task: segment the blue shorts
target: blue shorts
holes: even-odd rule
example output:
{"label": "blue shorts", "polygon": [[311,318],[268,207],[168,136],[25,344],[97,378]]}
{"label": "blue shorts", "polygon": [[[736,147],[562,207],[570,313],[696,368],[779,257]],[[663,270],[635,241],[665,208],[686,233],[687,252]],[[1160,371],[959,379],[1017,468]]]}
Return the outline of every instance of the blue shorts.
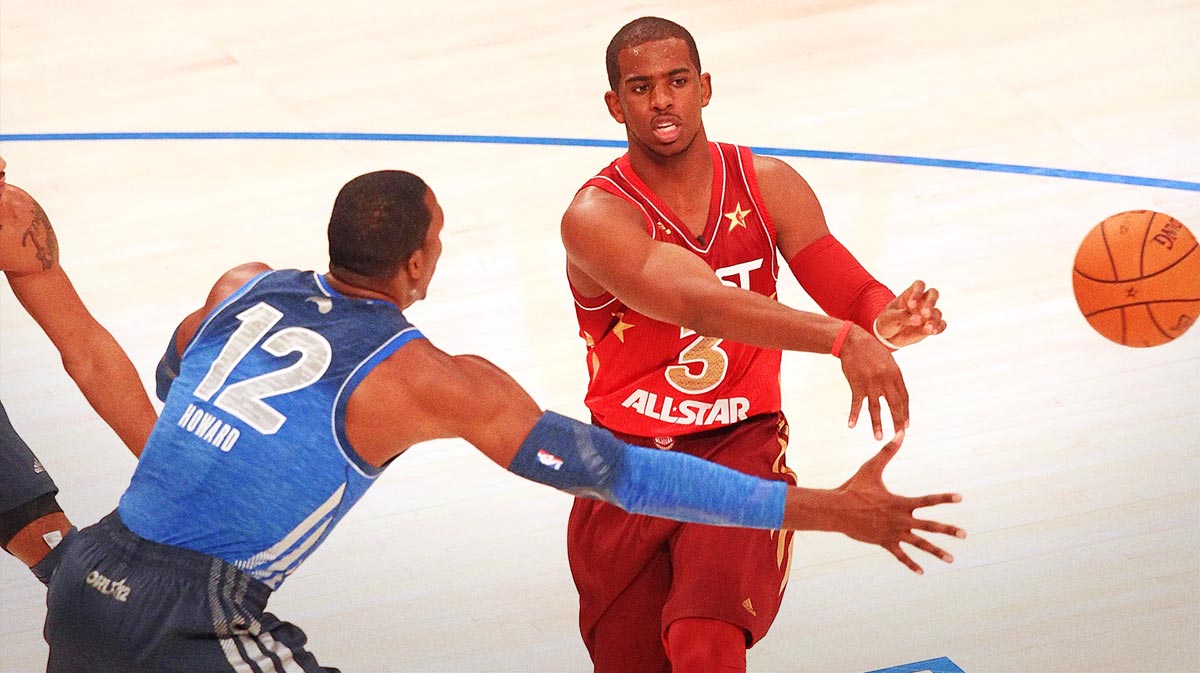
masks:
{"label": "blue shorts", "polygon": [[58,493],[58,489],[49,475],[33,453],[12,426],[2,404],[0,404],[0,513],[4,513],[45,495]]}
{"label": "blue shorts", "polygon": [[337,669],[319,667],[315,657],[304,649],[306,635],[297,627],[264,611],[271,592],[266,586],[222,560],[190,550],[147,541],[130,532],[114,511],[99,522],[66,539],[62,560],[49,586],[45,634],[50,650],[46,673],[207,673],[211,672],[294,673],[337,673]]}

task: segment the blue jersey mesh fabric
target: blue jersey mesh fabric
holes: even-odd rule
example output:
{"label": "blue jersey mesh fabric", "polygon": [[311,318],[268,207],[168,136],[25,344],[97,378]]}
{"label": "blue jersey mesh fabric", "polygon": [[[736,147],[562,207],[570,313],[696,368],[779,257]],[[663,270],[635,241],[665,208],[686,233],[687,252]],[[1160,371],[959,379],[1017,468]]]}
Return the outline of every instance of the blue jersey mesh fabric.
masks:
{"label": "blue jersey mesh fabric", "polygon": [[129,529],[151,541],[190,549],[224,559],[275,589],[314,550],[381,472],[361,459],[347,443],[344,426],[346,402],[356,386],[374,366],[413,338],[423,338],[393,303],[347,297],[334,291],[321,275],[311,272],[288,270],[260,273],[208,315],[184,353],[181,369],[118,510]]}

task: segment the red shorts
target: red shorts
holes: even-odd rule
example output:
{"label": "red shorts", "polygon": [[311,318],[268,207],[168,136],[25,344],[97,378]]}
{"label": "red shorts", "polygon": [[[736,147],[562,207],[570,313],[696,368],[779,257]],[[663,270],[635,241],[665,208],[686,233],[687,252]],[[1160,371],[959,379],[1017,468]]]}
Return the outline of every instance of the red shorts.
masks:
{"label": "red shorts", "polygon": [[[633,515],[605,502],[582,498],[575,501],[568,526],[568,556],[580,600],[580,630],[597,672],[631,673],[671,670],[662,643],[667,629],[674,620],[693,617],[717,619],[743,628],[748,648],[764,636],[777,614],[789,573],[792,533],[685,523],[641,515]],[[781,412],[752,417],[731,427],[675,438],[670,450],[685,452],[756,476],[795,483],[795,478],[784,462],[789,428]],[[613,433],[632,444],[660,448],[663,441]]]}

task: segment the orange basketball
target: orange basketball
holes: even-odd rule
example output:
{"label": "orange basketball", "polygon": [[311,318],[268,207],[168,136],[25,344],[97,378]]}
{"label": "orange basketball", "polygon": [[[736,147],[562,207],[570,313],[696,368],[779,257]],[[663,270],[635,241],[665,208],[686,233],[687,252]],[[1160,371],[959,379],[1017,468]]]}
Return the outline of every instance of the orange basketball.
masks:
{"label": "orange basketball", "polygon": [[1095,330],[1112,341],[1128,346],[1145,347],[1160,345],[1179,337],[1195,322],[1200,312],[1200,254],[1195,236],[1182,224],[1166,214],[1145,210],[1118,213],[1106,219],[1092,229],[1083,240],[1075,257],[1073,277],[1074,294],[1080,311]]}

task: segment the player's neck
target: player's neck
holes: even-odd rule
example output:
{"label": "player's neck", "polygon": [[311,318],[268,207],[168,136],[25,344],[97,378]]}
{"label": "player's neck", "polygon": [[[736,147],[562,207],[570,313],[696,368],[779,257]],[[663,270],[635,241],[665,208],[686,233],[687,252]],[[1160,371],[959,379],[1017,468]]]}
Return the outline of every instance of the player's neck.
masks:
{"label": "player's neck", "polygon": [[342,268],[334,267],[324,276],[333,289],[346,296],[363,299],[383,300],[399,305],[403,304],[397,297],[407,295],[406,291],[398,294],[391,281],[373,278],[352,272]]}
{"label": "player's neck", "polygon": [[672,193],[692,194],[698,189],[707,189],[712,180],[713,169],[709,143],[702,129],[695,137],[687,149],[678,154],[667,156],[657,154],[631,144],[629,154],[631,166],[640,179],[656,193],[662,196]]}

